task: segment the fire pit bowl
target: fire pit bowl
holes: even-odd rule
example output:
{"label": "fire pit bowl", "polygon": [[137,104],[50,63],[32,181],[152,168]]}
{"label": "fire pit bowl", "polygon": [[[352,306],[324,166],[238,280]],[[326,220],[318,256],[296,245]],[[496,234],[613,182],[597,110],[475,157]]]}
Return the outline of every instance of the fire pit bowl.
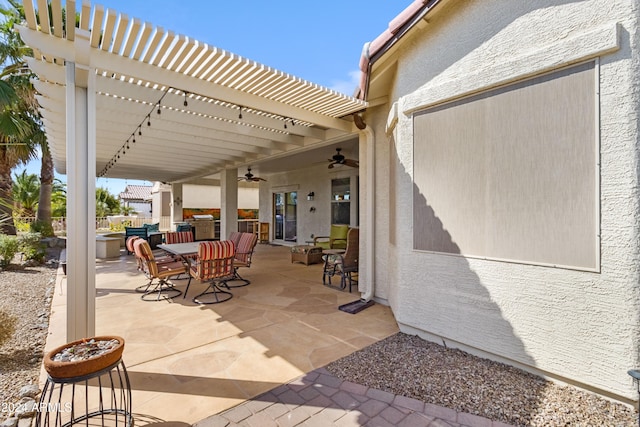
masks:
{"label": "fire pit bowl", "polygon": [[50,351],[45,356],[43,361],[45,370],[53,378],[65,378],[82,377],[99,371],[115,364],[120,360],[124,349],[124,338],[117,336],[98,336],[94,337],[82,339],[67,343]]}

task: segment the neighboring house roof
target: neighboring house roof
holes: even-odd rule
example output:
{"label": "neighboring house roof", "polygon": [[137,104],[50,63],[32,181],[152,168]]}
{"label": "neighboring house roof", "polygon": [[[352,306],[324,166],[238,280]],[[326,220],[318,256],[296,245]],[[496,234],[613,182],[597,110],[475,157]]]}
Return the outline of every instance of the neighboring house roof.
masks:
{"label": "neighboring house roof", "polygon": [[124,191],[120,193],[119,198],[123,200],[130,201],[145,201],[150,200],[153,186],[135,185],[127,185]]}
{"label": "neighboring house roof", "polygon": [[442,0],[415,0],[388,24],[388,28],[372,41],[365,44],[362,53],[359,66],[361,71],[361,77],[355,96],[360,99],[366,100],[367,96],[371,67],[375,61],[382,56],[394,45],[432,9]]}

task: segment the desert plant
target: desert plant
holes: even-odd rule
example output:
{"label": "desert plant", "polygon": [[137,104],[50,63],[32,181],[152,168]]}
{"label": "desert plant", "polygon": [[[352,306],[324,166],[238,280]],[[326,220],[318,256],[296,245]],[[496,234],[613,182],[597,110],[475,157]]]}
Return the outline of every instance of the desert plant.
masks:
{"label": "desert plant", "polygon": [[28,233],[21,235],[18,239],[20,252],[21,250],[24,255],[25,260],[32,260],[41,263],[44,259],[46,254],[45,245],[41,241],[41,233]]}
{"label": "desert plant", "polygon": [[5,268],[10,265],[13,259],[20,249],[18,240],[16,236],[8,235],[4,234],[0,234],[0,267]]}
{"label": "desert plant", "polygon": [[12,337],[15,331],[15,326],[17,322],[16,317],[9,314],[3,311],[0,311],[0,347],[8,340]]}

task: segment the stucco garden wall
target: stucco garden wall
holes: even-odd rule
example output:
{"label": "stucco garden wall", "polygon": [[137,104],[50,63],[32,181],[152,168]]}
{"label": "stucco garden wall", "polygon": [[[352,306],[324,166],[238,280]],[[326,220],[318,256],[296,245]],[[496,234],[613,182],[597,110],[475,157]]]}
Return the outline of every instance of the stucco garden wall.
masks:
{"label": "stucco garden wall", "polygon": [[[415,36],[403,41],[388,105],[367,111],[367,119],[376,133],[376,183],[376,296],[389,302],[402,329],[450,346],[456,346],[624,400],[637,400],[637,392],[626,370],[639,367],[638,352],[639,314],[638,183],[638,88],[637,1],[596,1],[542,0],[533,2],[499,0],[447,2]],[[416,251],[412,250],[413,156],[412,113],[433,105],[591,58],[599,58],[600,158],[600,270],[591,272]],[[385,134],[385,124],[393,101],[398,103],[398,122],[391,135]]]}

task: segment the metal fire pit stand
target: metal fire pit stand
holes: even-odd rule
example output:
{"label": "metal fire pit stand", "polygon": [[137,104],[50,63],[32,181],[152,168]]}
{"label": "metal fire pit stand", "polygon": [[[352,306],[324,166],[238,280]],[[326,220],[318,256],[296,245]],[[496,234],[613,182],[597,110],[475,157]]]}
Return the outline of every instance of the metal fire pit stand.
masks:
{"label": "metal fire pit stand", "polygon": [[[64,378],[55,378],[48,376],[39,402],[35,425],[37,427],[66,427],[81,424],[86,426],[98,424],[104,426],[130,427],[134,424],[131,407],[131,389],[128,374],[124,363],[121,358],[115,363],[97,371],[83,376]],[[89,407],[97,409],[90,411]]]}

